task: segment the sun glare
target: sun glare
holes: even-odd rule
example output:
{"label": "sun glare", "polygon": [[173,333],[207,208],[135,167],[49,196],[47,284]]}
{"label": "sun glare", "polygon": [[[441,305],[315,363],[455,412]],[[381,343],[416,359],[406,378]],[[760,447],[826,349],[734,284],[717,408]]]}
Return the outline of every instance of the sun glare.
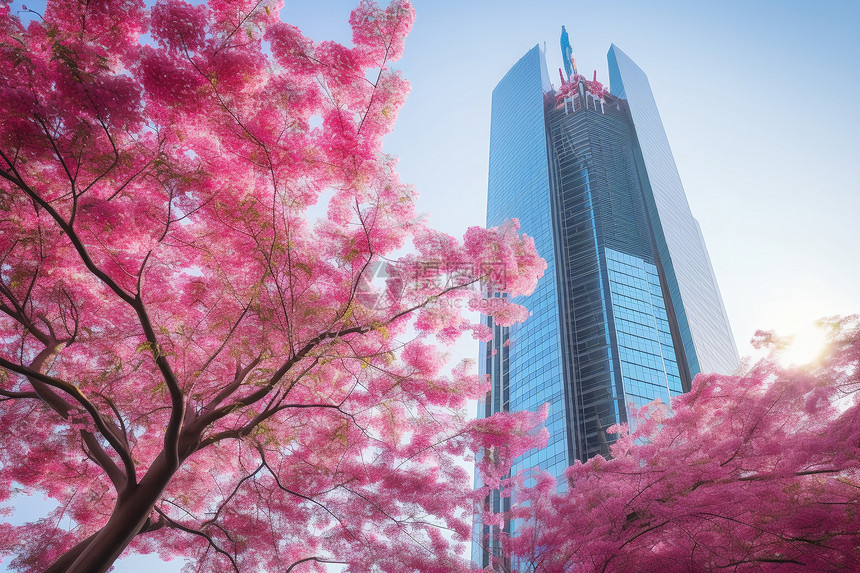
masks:
{"label": "sun glare", "polygon": [[786,366],[806,364],[815,360],[820,356],[826,345],[827,339],[825,330],[817,324],[809,323],[797,329],[790,335],[791,343],[785,348],[780,353],[779,361]]}

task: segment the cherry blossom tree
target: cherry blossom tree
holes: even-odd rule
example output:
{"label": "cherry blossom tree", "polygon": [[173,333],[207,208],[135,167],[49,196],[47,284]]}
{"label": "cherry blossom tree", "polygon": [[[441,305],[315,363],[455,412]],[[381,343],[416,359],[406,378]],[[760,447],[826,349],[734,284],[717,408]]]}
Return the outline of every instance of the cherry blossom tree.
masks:
{"label": "cherry blossom tree", "polygon": [[[671,416],[658,402],[639,412],[635,432],[616,427],[609,430],[622,432],[609,460],[597,457],[567,469],[567,491],[558,495],[556,481],[546,473],[534,476],[534,481],[518,480],[517,503],[509,518],[522,520],[517,537],[507,540],[507,554],[525,570],[547,573],[573,571],[831,571],[860,569],[860,340],[860,317],[831,320],[833,335],[830,349],[820,361],[803,367],[780,367],[774,353],[739,376],[700,375],[694,380],[692,391],[673,400]],[[778,351],[779,340],[770,333],[759,333],[758,342]]]}
{"label": "cherry blossom tree", "polygon": [[[461,241],[427,227],[415,216],[416,193],[397,179],[395,159],[381,153],[381,139],[391,128],[409,85],[389,64],[400,56],[414,15],[410,4],[397,0],[384,9],[365,1],[350,15],[354,46],[312,41],[279,19],[281,0],[212,0],[206,5],[160,0],[149,8],[140,0],[49,0],[45,12],[24,27],[5,0],[0,0],[0,427],[0,498],[8,502],[13,492],[46,495],[60,505],[43,519],[22,526],[0,525],[0,548],[16,570],[89,573],[107,570],[124,550],[190,558],[189,571],[321,571],[327,562],[344,562],[350,571],[456,571],[470,568],[457,556],[470,535],[470,478],[457,459],[483,448],[492,453],[478,463],[488,476],[505,474],[513,456],[541,443],[540,415],[524,413],[470,422],[463,405],[487,391],[468,363],[446,371],[439,346],[465,333],[486,338],[490,328],[464,320],[462,309],[479,310],[501,325],[523,320],[527,312],[509,299],[531,292],[546,265],[515,224],[495,229],[471,228]],[[383,264],[389,277],[383,286],[372,279]]]}

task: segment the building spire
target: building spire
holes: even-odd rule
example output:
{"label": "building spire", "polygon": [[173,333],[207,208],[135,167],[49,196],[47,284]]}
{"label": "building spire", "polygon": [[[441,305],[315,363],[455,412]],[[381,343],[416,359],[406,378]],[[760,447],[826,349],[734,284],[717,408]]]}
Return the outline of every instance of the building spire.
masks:
{"label": "building spire", "polygon": [[564,67],[568,80],[573,76],[577,75],[577,71],[575,58],[573,52],[565,26],[562,26],[561,37],[561,48]]}

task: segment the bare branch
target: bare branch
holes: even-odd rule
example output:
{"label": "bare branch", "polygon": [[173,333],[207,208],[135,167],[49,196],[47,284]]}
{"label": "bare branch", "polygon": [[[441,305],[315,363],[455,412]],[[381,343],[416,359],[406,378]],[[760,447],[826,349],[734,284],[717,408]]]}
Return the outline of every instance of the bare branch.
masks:
{"label": "bare branch", "polygon": [[226,551],[217,545],[210,535],[204,532],[182,524],[172,519],[158,507],[154,505],[154,510],[166,521],[168,526],[202,537],[207,540],[210,546],[217,552],[227,557],[236,573],[240,573],[238,565],[233,557]]}
{"label": "bare branch", "polygon": [[307,557],[299,560],[290,565],[285,571],[285,573],[289,573],[298,565],[304,563],[313,561],[315,562],[327,564],[347,564],[347,562],[328,560],[318,557]]}

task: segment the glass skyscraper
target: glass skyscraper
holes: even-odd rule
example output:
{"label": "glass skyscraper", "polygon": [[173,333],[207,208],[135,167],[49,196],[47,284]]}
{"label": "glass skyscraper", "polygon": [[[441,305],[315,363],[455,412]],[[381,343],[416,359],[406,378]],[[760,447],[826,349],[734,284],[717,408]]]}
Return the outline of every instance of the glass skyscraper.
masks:
{"label": "glass skyscraper", "polygon": [[[480,373],[489,374],[493,387],[477,410],[480,418],[502,411],[532,410],[549,403],[547,448],[531,451],[517,460],[513,472],[538,467],[559,477],[572,462],[607,453],[614,438],[605,430],[616,423],[628,421],[628,407],[639,407],[657,398],[668,404],[671,397],[689,389],[692,378],[699,372],[730,373],[738,364],[737,352],[699,225],[691,213],[646,75],[631,59],[614,45],[609,49],[610,90],[579,75],[564,31],[561,51],[569,65],[557,90],[551,85],[543,51],[535,45],[507,73],[492,93],[487,224],[495,227],[514,217],[520,220],[521,231],[531,236],[549,265],[534,294],[521,301],[531,311],[527,321],[507,328],[493,325],[494,339],[480,345]],[[490,553],[498,550],[498,530],[476,522],[473,558],[478,565],[488,566]],[[485,502],[495,512],[506,510],[511,500],[492,494]]]}

